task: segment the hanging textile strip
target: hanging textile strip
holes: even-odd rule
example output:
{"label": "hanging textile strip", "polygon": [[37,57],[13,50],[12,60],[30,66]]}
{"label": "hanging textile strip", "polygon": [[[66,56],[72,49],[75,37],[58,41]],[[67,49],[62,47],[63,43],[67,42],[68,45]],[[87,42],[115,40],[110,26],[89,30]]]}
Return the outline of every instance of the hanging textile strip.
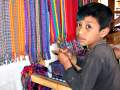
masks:
{"label": "hanging textile strip", "polygon": [[21,55],[24,55],[25,57],[25,13],[24,9],[25,11],[24,6],[24,0],[21,0],[21,5],[22,3],[21,8],[21,17],[22,15],[21,22],[21,27],[22,25],[21,29],[21,33],[22,35],[21,36],[23,37],[21,42],[22,42]]}
{"label": "hanging textile strip", "polygon": [[51,44],[55,42],[56,35],[54,30],[55,30],[53,26],[52,13],[51,7],[50,0],[49,1],[48,5],[49,3],[50,12],[50,42]]}
{"label": "hanging textile strip", "polygon": [[31,0],[29,1],[30,5],[30,14],[31,28],[31,58],[33,63],[36,63],[37,61],[36,47],[36,36],[35,23],[35,1],[33,0]]}
{"label": "hanging textile strip", "polygon": [[50,47],[49,34],[49,15],[48,8],[48,4],[47,0],[41,0],[40,4],[41,8],[40,6],[41,10],[40,8],[41,13],[40,11],[41,17],[41,29],[42,41],[42,45],[43,57],[46,61],[47,60],[51,58],[50,55]]}
{"label": "hanging textile strip", "polygon": [[65,15],[66,29],[67,35],[66,39],[67,41],[71,41],[74,40],[75,36],[76,24],[76,18],[78,6],[78,0],[72,0],[68,1],[70,0],[65,0]]}
{"label": "hanging textile strip", "polygon": [[59,37],[59,31],[58,20],[58,16],[56,8],[56,0],[51,0],[52,8],[53,13],[53,17],[54,25],[56,26],[54,26],[57,33],[56,32],[57,36],[57,40]]}
{"label": "hanging textile strip", "polygon": [[50,19],[50,44],[54,43],[55,42],[55,38],[53,30],[53,23],[51,17]]}
{"label": "hanging textile strip", "polygon": [[73,26],[71,26],[71,18],[72,14],[70,13],[72,6],[71,5],[71,1],[67,0],[65,0],[64,4],[65,2],[65,16],[66,30],[66,40],[69,41],[70,41],[71,37],[70,36]]}
{"label": "hanging textile strip", "polygon": [[20,29],[21,31],[21,21],[20,8],[21,10],[20,4],[21,6],[20,0],[17,1],[18,5],[17,3],[18,7],[18,13],[17,11],[18,15],[18,18],[17,16],[18,24],[17,22],[18,28],[18,33],[17,31],[18,35],[17,33],[18,41],[18,55],[20,58],[21,50],[21,41],[23,37],[20,37],[21,33]]}
{"label": "hanging textile strip", "polygon": [[40,8],[39,4],[40,6],[39,2],[40,4],[40,0],[36,0],[35,2],[36,16],[36,33],[37,47],[37,59],[39,62],[41,54],[41,50],[40,41],[41,43],[40,36],[40,20],[39,22],[40,18],[40,13],[39,15],[40,11],[39,13]]}
{"label": "hanging textile strip", "polygon": [[3,21],[4,25],[3,23],[4,30],[3,28],[4,36],[4,47],[5,51],[4,54],[4,58],[6,63],[10,63],[12,58],[11,57],[12,50],[11,45],[11,39],[10,26],[10,22],[9,9],[9,0],[4,0],[3,3],[4,6],[2,7],[4,8],[3,11],[4,15],[3,13]]}
{"label": "hanging textile strip", "polygon": [[5,24],[5,11],[4,13],[5,6],[5,2],[2,0],[1,3],[1,14],[0,12],[1,16],[1,21],[3,22],[0,23],[1,25],[1,37],[2,35],[1,40],[2,40],[1,43],[1,52],[2,50],[1,63],[3,64],[5,56],[6,49],[5,50],[6,45],[5,47],[4,37],[5,38],[4,36]]}
{"label": "hanging textile strip", "polygon": [[[5,58],[6,48],[5,50],[6,46],[6,43],[4,35],[5,25],[5,10],[4,12],[5,8],[5,3],[6,2],[2,1],[2,35],[3,39],[2,37],[3,42],[2,46],[3,44],[3,51],[2,49],[3,53],[2,53],[4,64],[7,64],[7,60]],[[5,41],[5,42],[4,43],[4,41]]]}
{"label": "hanging textile strip", "polygon": [[[42,30],[41,25],[42,27],[41,20],[42,20],[41,17],[41,0],[39,0],[38,4],[39,2],[39,26],[40,38],[40,52],[41,60],[43,55],[42,46],[42,32],[41,28]],[[50,29],[50,26],[49,27]]]}
{"label": "hanging textile strip", "polygon": [[16,53],[15,54],[15,58],[18,57],[19,53],[18,48],[18,3],[19,5],[18,0],[14,0],[13,5],[13,14],[14,20],[13,18],[14,26],[14,37],[15,47]]}
{"label": "hanging textile strip", "polygon": [[56,16],[57,23],[58,27],[57,25],[58,31],[58,40],[60,38],[61,34],[60,19],[60,0],[54,0],[56,1],[55,5],[56,9],[56,13],[57,17]]}
{"label": "hanging textile strip", "polygon": [[46,28],[47,26],[46,31],[47,38],[46,36],[47,39],[45,40],[47,40],[46,45],[46,52],[48,52],[44,54],[46,54],[45,57],[46,55],[46,60],[47,60],[51,59],[50,52],[50,20],[48,8],[48,0],[46,0],[46,17],[47,15],[46,20]]}
{"label": "hanging textile strip", "polygon": [[72,23],[73,27],[72,34],[73,32],[72,42],[76,37],[76,22],[77,18],[76,20],[78,9],[78,0],[73,0],[72,5]]}
{"label": "hanging textile strip", "polygon": [[4,62],[4,40],[3,27],[3,0],[0,0],[0,64],[1,66]]}
{"label": "hanging textile strip", "polygon": [[52,9],[51,5],[50,0],[48,0],[48,4],[50,16],[50,44],[54,43],[55,41],[56,36],[57,38],[56,34],[54,26],[53,28],[54,25],[53,24],[52,13]]}
{"label": "hanging textile strip", "polygon": [[61,25],[61,27],[60,25],[61,29],[61,35],[62,33],[61,38],[63,40],[65,40],[66,36],[66,32],[65,23],[65,15],[64,11],[65,13],[64,8],[65,10],[64,4],[64,0],[60,0],[60,12],[61,16],[60,14],[61,20],[60,19]]}
{"label": "hanging textile strip", "polygon": [[[49,30],[53,33],[52,34],[54,33],[54,41],[52,42],[56,42],[59,37],[59,30],[58,19],[58,15],[56,9],[56,0],[51,0],[49,1],[50,5],[50,19],[51,21],[50,22],[52,26],[51,27],[53,28],[49,28],[53,30]],[[52,38],[52,37],[51,36],[51,38]]]}
{"label": "hanging textile strip", "polygon": [[26,0],[24,0],[24,4],[25,8],[24,6],[25,19],[25,51],[28,56],[29,52],[29,39],[28,41],[29,35],[29,23],[28,18],[29,20],[28,15],[28,1]]}
{"label": "hanging textile strip", "polygon": [[32,47],[31,42],[31,25],[30,12],[30,2],[29,4],[30,0],[27,0],[28,12],[28,42],[29,46],[28,44],[29,48],[28,46],[29,52],[29,56],[31,64],[32,62],[32,57],[31,54],[32,56],[31,52],[32,54],[31,49],[31,45]]}
{"label": "hanging textile strip", "polygon": [[9,2],[9,6],[10,16],[10,28],[11,36],[11,40],[12,54],[12,59],[14,62],[15,59],[15,55],[16,57],[15,53],[16,55],[15,42],[14,29],[14,22],[13,9],[13,2],[12,1],[14,0],[10,0]]}
{"label": "hanging textile strip", "polygon": [[18,7],[18,45],[19,51],[19,55],[25,55],[25,31],[24,33],[25,29],[25,22],[24,9],[24,0],[18,0],[18,4],[19,2]]}

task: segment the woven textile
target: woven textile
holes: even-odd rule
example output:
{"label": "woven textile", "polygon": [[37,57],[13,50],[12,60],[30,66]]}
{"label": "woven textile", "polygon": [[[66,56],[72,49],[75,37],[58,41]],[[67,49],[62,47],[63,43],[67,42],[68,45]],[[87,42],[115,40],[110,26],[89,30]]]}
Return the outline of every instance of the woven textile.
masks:
{"label": "woven textile", "polygon": [[35,2],[35,6],[36,14],[35,13],[36,17],[36,36],[37,40],[36,38],[37,42],[36,40],[37,46],[37,60],[40,60],[41,56],[41,51],[42,53],[41,48],[41,41],[40,36],[41,38],[40,29],[40,0],[36,0]]}
{"label": "woven textile", "polygon": [[14,34],[15,36],[14,31],[14,22],[13,9],[13,0],[10,0],[9,4],[10,18],[10,25],[11,37],[11,41],[12,55],[12,60],[16,59],[15,58],[16,53],[15,44],[15,38]]}
{"label": "woven textile", "polygon": [[3,9],[2,11],[3,7],[2,8],[3,3],[2,0],[0,2],[0,62],[3,62],[4,58],[3,54],[4,55],[3,40],[4,42],[3,31],[3,26],[2,23],[3,25],[2,21],[2,17]]}
{"label": "woven textile", "polygon": [[40,4],[41,7],[40,8],[41,13],[40,11],[41,19],[41,28],[42,42],[42,47],[43,57],[46,61],[47,60],[51,58],[50,55],[50,51],[49,53],[50,49],[50,43],[49,39],[50,41],[49,37],[50,39],[49,35],[50,37],[49,32],[49,15],[48,8],[48,4],[47,0],[40,0],[41,1]]}
{"label": "woven textile", "polygon": [[65,18],[66,30],[67,34],[66,32],[66,40],[69,41],[74,40],[75,39],[76,31],[75,33],[76,29],[76,20],[78,5],[78,0],[65,0]]}
{"label": "woven textile", "polygon": [[24,30],[25,32],[25,23],[24,10],[24,0],[18,0],[18,47],[19,55],[24,55],[25,53],[25,35],[23,34],[25,34]]}
{"label": "woven textile", "polygon": [[11,40],[10,27],[10,23],[9,8],[9,0],[2,0],[0,3],[1,8],[0,9],[0,26],[1,24],[0,29],[0,34],[1,38],[0,43],[0,53],[1,51],[0,59],[1,63],[9,63],[11,59],[11,51],[12,53],[11,44]]}
{"label": "woven textile", "polygon": [[65,20],[65,7],[64,0],[60,0],[60,14],[61,20],[59,21],[61,21],[60,25],[61,29],[60,33],[62,41],[63,39],[64,41],[66,37],[66,33]]}
{"label": "woven textile", "polygon": [[51,43],[53,43],[57,41],[57,40],[60,36],[59,37],[60,25],[60,13],[59,15],[60,11],[59,9],[61,9],[57,7],[61,5],[60,4],[59,0],[49,0],[50,16],[50,29],[51,35],[50,33],[51,37]]}
{"label": "woven textile", "polygon": [[31,34],[31,58],[33,62],[37,62],[37,58],[36,47],[36,34],[35,27],[36,29],[35,24],[35,0],[29,0],[30,6],[30,20],[31,24],[30,22],[31,26],[31,32],[30,30]]}
{"label": "woven textile", "polygon": [[85,4],[91,2],[91,0],[44,0],[0,0],[0,47],[0,60],[4,62],[4,63],[9,61],[11,59],[13,62],[15,58],[21,56],[19,55],[23,55],[28,54],[33,62],[38,62],[36,61],[40,60],[41,56],[45,59],[47,60],[51,58],[50,53],[50,44],[56,43],[58,40],[62,40],[71,41],[75,38],[76,22],[76,17],[78,5],[78,3]]}
{"label": "woven textile", "polygon": [[25,17],[25,48],[26,54],[29,54],[29,22],[28,9],[28,0],[24,0],[24,4],[25,8],[24,6],[24,11],[25,15],[24,13]]}

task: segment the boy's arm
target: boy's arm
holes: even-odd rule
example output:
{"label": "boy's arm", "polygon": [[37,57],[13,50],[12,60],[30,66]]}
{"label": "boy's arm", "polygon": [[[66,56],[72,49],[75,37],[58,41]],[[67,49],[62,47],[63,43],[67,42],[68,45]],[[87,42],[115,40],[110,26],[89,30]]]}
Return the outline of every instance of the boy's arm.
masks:
{"label": "boy's arm", "polygon": [[98,58],[94,56],[95,57],[89,57],[87,60],[87,61],[85,65],[80,72],[76,72],[72,67],[65,71],[64,77],[65,79],[71,87],[73,90],[91,90],[93,88],[97,78],[101,70],[102,66],[102,64],[100,60],[98,60]]}

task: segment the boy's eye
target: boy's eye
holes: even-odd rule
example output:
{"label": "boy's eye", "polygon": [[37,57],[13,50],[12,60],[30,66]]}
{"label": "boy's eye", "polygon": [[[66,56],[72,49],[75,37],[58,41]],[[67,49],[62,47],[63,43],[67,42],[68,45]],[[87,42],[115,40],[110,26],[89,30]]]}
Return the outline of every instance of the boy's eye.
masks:
{"label": "boy's eye", "polygon": [[92,26],[88,24],[87,26],[86,24],[86,29],[91,29],[92,27]]}
{"label": "boy's eye", "polygon": [[81,27],[82,26],[80,22],[79,24],[78,22],[77,27]]}

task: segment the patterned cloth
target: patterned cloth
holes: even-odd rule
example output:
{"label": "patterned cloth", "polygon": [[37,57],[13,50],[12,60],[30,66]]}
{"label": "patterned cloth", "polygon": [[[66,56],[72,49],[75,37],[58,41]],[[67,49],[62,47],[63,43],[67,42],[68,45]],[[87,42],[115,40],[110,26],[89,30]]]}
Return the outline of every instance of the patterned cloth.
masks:
{"label": "patterned cloth", "polygon": [[47,0],[39,0],[41,1],[40,4],[41,8],[40,6],[41,10],[40,8],[41,13],[40,11],[41,19],[41,28],[42,42],[42,47],[43,57],[46,61],[47,60],[51,58],[50,55],[50,44],[49,37],[50,39],[49,34],[49,15],[48,8],[48,4]]}
{"label": "patterned cloth", "polygon": [[24,33],[25,29],[25,23],[24,10],[24,0],[18,0],[18,50],[19,48],[18,52],[19,50],[19,55],[25,55],[25,31]]}
{"label": "patterned cloth", "polygon": [[36,34],[35,27],[36,29],[35,24],[36,24],[35,21],[35,1],[33,0],[29,0],[30,6],[30,14],[31,28],[31,58],[33,62],[37,62],[37,58],[36,47]]}
{"label": "patterned cloth", "polygon": [[40,60],[41,56],[41,51],[42,53],[41,48],[41,41],[40,36],[41,38],[40,29],[41,29],[40,26],[40,0],[35,0],[35,4],[36,14],[36,36],[37,40],[36,38],[37,42],[37,59]]}
{"label": "patterned cloth", "polygon": [[[61,3],[57,3],[60,1],[58,0],[48,0],[49,2],[50,16],[50,25],[51,39],[51,43],[52,43],[56,42],[59,37],[59,32],[60,26],[59,28],[60,24],[59,26],[60,22],[60,18],[59,20],[60,16],[59,15],[60,11],[57,6],[61,6],[59,4]],[[53,35],[54,35],[54,36],[53,37]]]}
{"label": "patterned cloth", "polygon": [[24,7],[25,5],[24,9],[25,13],[24,11],[25,15],[24,13],[25,17],[25,48],[26,54],[29,54],[29,22],[28,9],[28,0],[24,0]]}
{"label": "patterned cloth", "polygon": [[14,18],[13,13],[14,15],[13,10],[13,0],[10,0],[9,4],[10,6],[9,5],[10,9],[10,27],[11,37],[11,41],[12,55],[12,60],[14,61],[16,55],[14,54],[16,54],[15,43],[15,37],[14,39],[15,35],[14,32],[15,34],[14,29]]}
{"label": "patterned cloth", "polygon": [[67,34],[66,32],[66,40],[69,41],[73,41],[71,40],[75,39],[76,34],[75,30],[76,32],[76,19],[78,7],[78,0],[65,0],[65,18],[66,30]]}
{"label": "patterned cloth", "polygon": [[11,44],[11,40],[10,27],[10,23],[9,8],[9,0],[3,0],[1,1],[0,2],[0,26],[1,24],[0,29],[0,37],[1,35],[0,44],[0,61],[2,64],[5,63],[9,63],[11,59],[11,51],[12,53]]}
{"label": "patterned cloth", "polygon": [[4,58],[3,54],[4,55],[3,40],[4,41],[3,33],[2,29],[3,31],[3,26],[2,23],[3,25],[2,20],[3,16],[2,18],[3,9],[2,11],[3,7],[2,8],[3,3],[2,0],[0,2],[0,63],[3,63]]}
{"label": "patterned cloth", "polygon": [[[78,1],[81,1],[79,0],[34,0],[1,0],[0,3],[0,37],[1,35],[0,42],[0,59],[1,61],[5,61],[8,57],[12,58],[12,61],[14,61],[15,57],[20,57],[18,56],[28,54],[33,62],[35,62],[39,61],[41,57],[47,60],[51,58],[50,53],[50,44],[52,44],[59,41],[60,40],[72,41],[75,37],[76,19],[77,10],[78,6]],[[85,4],[91,1],[92,0],[82,0],[81,3],[84,4]]]}

